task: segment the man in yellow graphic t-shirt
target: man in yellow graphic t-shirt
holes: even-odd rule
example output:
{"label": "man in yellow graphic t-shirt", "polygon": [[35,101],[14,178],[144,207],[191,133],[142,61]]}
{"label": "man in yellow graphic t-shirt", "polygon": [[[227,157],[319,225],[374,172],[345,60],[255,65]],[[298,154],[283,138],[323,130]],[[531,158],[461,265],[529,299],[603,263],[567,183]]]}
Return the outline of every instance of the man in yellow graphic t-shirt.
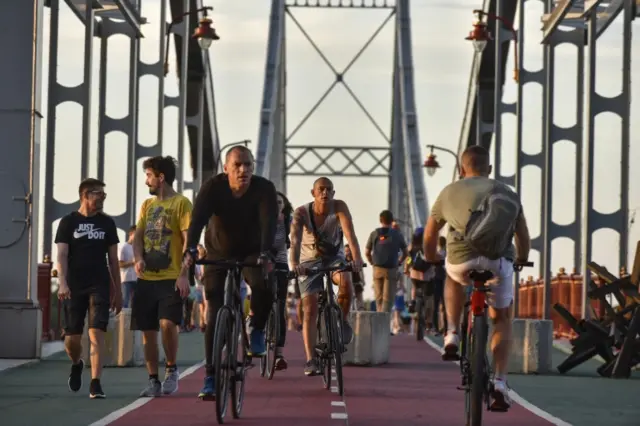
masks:
{"label": "man in yellow graphic t-shirt", "polygon": [[[176,365],[178,345],[178,326],[182,319],[183,299],[189,295],[189,288],[176,288],[176,280],[180,273],[187,231],[191,221],[192,203],[172,188],[176,173],[176,161],[171,157],[156,156],[144,161],[143,166],[146,176],[146,184],[152,197],[143,202],[138,220],[134,242],[135,268],[138,278],[133,295],[131,329],[143,331],[144,354],[149,375],[148,386],[141,392],[140,396],[151,397],[174,393],[178,390],[178,381],[179,375]],[[160,328],[162,333],[165,351],[166,365],[164,382],[160,383],[158,373],[158,338],[157,333]]]}

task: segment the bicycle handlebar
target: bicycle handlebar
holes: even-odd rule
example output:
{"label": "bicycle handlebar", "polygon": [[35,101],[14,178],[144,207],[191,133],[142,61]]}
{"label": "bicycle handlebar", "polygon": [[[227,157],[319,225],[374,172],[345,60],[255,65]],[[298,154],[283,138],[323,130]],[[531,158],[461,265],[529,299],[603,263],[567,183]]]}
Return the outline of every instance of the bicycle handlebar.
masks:
{"label": "bicycle handlebar", "polygon": [[529,261],[525,261],[521,262],[516,261],[515,263],[514,261],[514,267],[533,267],[534,265],[534,263]]}
{"label": "bicycle handlebar", "polygon": [[222,259],[218,260],[199,259],[195,261],[195,264],[201,265],[205,265],[216,266],[228,269],[236,268],[251,267],[255,268],[263,266],[263,265],[256,262],[247,262],[231,260],[226,260]]}
{"label": "bicycle handlebar", "polygon": [[[330,273],[331,272],[348,272],[353,271],[353,266],[350,262],[346,264],[342,264],[331,266],[307,268],[306,274]],[[291,278],[297,278],[299,274],[294,271],[290,271]],[[367,266],[367,264],[362,264],[363,268]]]}

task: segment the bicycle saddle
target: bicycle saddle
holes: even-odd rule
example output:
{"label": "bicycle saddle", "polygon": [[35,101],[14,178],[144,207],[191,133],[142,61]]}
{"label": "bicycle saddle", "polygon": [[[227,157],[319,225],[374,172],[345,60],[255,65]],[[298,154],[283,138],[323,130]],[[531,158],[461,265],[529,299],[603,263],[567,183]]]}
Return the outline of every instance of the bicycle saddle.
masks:
{"label": "bicycle saddle", "polygon": [[494,275],[491,271],[485,270],[471,270],[469,273],[469,278],[474,281],[477,282],[486,282],[490,280],[494,277]]}

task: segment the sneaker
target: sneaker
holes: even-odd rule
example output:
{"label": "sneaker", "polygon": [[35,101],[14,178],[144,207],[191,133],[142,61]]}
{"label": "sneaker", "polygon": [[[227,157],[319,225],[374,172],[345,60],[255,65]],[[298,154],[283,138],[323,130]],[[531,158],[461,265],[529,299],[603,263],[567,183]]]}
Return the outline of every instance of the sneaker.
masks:
{"label": "sneaker", "polygon": [[459,336],[454,332],[447,332],[447,333],[444,339],[444,352],[442,355],[442,359],[445,361],[455,361],[459,360],[458,350],[459,346]]}
{"label": "sneaker", "polygon": [[162,395],[162,385],[159,380],[150,377],[147,387],[140,392],[140,397],[158,397]]}
{"label": "sneaker", "polygon": [[343,343],[345,346],[351,343],[354,337],[354,333],[352,328],[350,324],[345,319],[342,324]]}
{"label": "sneaker", "polygon": [[307,376],[315,376],[319,374],[320,374],[320,372],[318,364],[315,358],[311,360],[307,361],[304,368],[304,374]]}
{"label": "sneaker", "polygon": [[248,355],[252,357],[263,357],[266,353],[265,332],[257,329],[252,329],[250,335],[250,349]]}
{"label": "sneaker", "polygon": [[288,366],[288,364],[284,357],[280,355],[280,356],[277,357],[275,361],[275,370],[281,371],[282,370],[286,370]]}
{"label": "sneaker", "polygon": [[197,397],[205,401],[215,401],[215,376],[206,376],[204,379],[204,386]]}
{"label": "sneaker", "polygon": [[101,385],[100,380],[98,379],[92,379],[90,383],[90,393],[89,395],[91,399],[102,399],[106,398],[106,396],[103,391]]}
{"label": "sneaker", "polygon": [[70,391],[74,392],[78,392],[82,387],[82,375],[84,367],[84,362],[81,358],[77,364],[72,364],[70,374],[68,380],[68,386]]}
{"label": "sneaker", "polygon": [[490,411],[504,412],[508,411],[511,405],[511,400],[509,396],[509,389],[506,381],[501,379],[495,378],[492,384],[490,394],[491,400]]}
{"label": "sneaker", "polygon": [[162,384],[162,393],[166,395],[172,394],[178,391],[179,385],[179,373],[176,365],[171,367],[167,367],[165,371],[165,378]]}

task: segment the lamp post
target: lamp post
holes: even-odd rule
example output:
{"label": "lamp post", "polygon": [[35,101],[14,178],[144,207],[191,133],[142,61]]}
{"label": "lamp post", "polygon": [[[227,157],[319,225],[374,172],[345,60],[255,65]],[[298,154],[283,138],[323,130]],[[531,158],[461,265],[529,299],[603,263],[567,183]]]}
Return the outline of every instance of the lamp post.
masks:
{"label": "lamp post", "polygon": [[[192,38],[196,39],[202,52],[208,51],[213,41],[220,39],[212,25],[212,21],[207,15],[207,10],[213,10],[213,7],[202,7],[197,9],[186,12],[172,20],[167,29],[166,35],[167,39],[165,44],[166,46],[163,68],[165,77],[168,73],[169,69],[168,59],[169,47],[169,37],[172,28],[175,23],[185,17],[190,16],[199,12],[203,12],[203,16],[193,34]],[[200,189],[203,181],[203,139],[205,84],[205,73],[203,73],[202,78],[199,96],[199,113],[200,121],[198,127],[197,152],[197,163],[196,167],[197,173],[195,186],[193,196],[195,200],[196,191]],[[179,120],[179,143],[184,137],[184,128],[186,124],[186,112],[183,99],[182,109]],[[181,84],[181,95],[186,98],[186,84]],[[181,75],[182,82],[186,82],[186,75]],[[186,52],[183,52],[183,58],[187,58]],[[180,142],[179,147],[184,146]]]}
{"label": "lamp post", "polygon": [[[518,58],[517,49],[517,33],[512,24],[501,16],[485,12],[482,10],[474,10],[473,13],[478,17],[469,34],[465,39],[472,42],[476,54],[481,54],[484,50],[488,42],[493,40],[493,37],[482,18],[485,17],[489,19],[501,22],[513,36],[514,46],[514,57]],[[502,70],[501,39],[499,31],[496,41],[494,85],[495,83],[495,91],[494,95],[495,99],[494,115],[495,137],[499,146],[500,138],[500,119],[502,111],[499,107],[501,103],[502,91],[501,80]],[[482,123],[482,107],[479,76],[480,66],[476,78],[476,145],[481,144],[483,132]],[[514,62],[513,78],[517,83],[519,80],[519,75],[518,62],[517,58]],[[500,11],[500,0],[498,0],[497,10]]]}
{"label": "lamp post", "polygon": [[456,166],[456,170],[460,173],[460,167],[458,157],[455,152],[447,148],[442,147],[434,145],[427,145],[426,147],[430,149],[430,153],[422,166],[426,169],[429,176],[434,176],[437,170],[437,169],[441,167],[436,157],[433,152],[435,150],[446,152],[454,157]]}
{"label": "lamp post", "polygon": [[251,140],[248,139],[240,141],[231,143],[225,145],[220,148],[217,158],[215,162],[216,170],[220,164],[222,156],[223,151],[227,149],[231,148],[235,146],[243,145],[247,148],[250,143],[251,145]]}

